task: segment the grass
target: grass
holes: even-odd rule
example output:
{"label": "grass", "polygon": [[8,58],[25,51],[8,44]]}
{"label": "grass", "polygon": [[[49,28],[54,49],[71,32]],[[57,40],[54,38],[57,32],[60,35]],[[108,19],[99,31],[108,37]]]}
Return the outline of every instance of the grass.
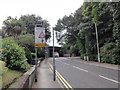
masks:
{"label": "grass", "polygon": [[16,79],[20,77],[23,73],[18,71],[8,69],[7,72],[4,73],[2,77],[2,87],[4,87],[8,86]]}

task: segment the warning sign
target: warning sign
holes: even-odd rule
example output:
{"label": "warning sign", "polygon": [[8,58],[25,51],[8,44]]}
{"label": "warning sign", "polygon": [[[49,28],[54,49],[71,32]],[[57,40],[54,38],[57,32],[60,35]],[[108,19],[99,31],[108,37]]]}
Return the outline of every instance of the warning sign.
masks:
{"label": "warning sign", "polygon": [[45,28],[41,27],[35,27],[35,47],[45,47],[45,42],[46,44],[45,37]]}
{"label": "warning sign", "polygon": [[43,32],[41,32],[38,38],[43,38],[41,39],[45,38],[45,36]]}

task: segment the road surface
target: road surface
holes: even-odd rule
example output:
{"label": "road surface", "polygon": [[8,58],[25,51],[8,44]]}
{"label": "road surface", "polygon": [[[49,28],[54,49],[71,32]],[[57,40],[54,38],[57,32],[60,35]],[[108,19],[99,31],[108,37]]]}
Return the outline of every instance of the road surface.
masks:
{"label": "road surface", "polygon": [[[94,65],[87,63],[82,62],[77,60],[73,60],[69,58],[61,57],[57,58],[55,58],[56,64],[56,69],[64,78],[72,87],[73,88],[118,88],[118,87],[120,84],[119,80],[118,79],[118,71],[117,69],[113,69],[102,67],[95,65]],[[52,58],[49,58],[49,61],[52,65]]]}

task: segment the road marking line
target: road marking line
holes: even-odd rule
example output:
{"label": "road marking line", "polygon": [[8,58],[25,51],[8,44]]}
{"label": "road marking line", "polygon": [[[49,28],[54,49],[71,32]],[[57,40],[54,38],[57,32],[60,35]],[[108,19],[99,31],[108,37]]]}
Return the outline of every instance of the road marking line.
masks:
{"label": "road marking line", "polygon": [[75,68],[85,72],[89,72],[87,70],[74,66],[73,67]]}
{"label": "road marking line", "polygon": [[71,64],[65,63],[63,64],[69,65]]}
{"label": "road marking line", "polygon": [[[56,74],[57,76],[64,85],[68,90],[74,90],[67,81],[63,78],[61,74],[56,70]],[[51,69],[53,69],[52,65],[49,63]]]}
{"label": "road marking line", "polygon": [[60,77],[62,82],[64,82],[65,85],[66,83],[68,90],[70,90],[68,89],[73,90],[73,89],[70,85],[63,77],[60,73],[56,70],[57,75]]}
{"label": "road marking line", "polygon": [[[58,83],[60,84],[61,88],[65,88],[63,86],[57,78]],[[50,66],[49,70],[53,73],[51,66]]]}
{"label": "road marking line", "polygon": [[110,81],[112,81],[116,83],[120,84],[120,82],[117,81],[109,78],[105,77],[101,75],[98,76],[105,79],[106,79]]}

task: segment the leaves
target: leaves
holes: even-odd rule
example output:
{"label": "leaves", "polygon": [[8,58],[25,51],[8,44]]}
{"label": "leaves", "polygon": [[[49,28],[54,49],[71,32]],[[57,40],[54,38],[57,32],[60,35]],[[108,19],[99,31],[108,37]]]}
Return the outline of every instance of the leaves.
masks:
{"label": "leaves", "polygon": [[[2,55],[2,60],[6,62],[8,68],[15,69],[20,69],[21,71],[21,69],[25,70],[28,69],[29,65],[28,66],[27,60],[25,56],[25,52],[23,48],[17,45],[14,40],[10,39],[5,39],[3,40]],[[22,67],[24,66],[24,63],[26,67]]]}
{"label": "leaves", "polygon": [[[68,16],[64,16],[62,19],[58,20],[58,22],[55,28],[56,31],[60,32],[60,37],[58,38],[59,42],[63,41],[64,38],[65,43],[63,43],[63,48],[69,47],[69,49],[64,49],[68,51],[71,50],[71,52],[76,53],[76,51],[80,51],[80,56],[82,59],[85,55],[89,56],[89,59],[92,60],[96,61],[97,59],[97,53],[96,38],[95,25],[96,22],[97,26],[99,43],[99,48],[102,48],[101,51],[104,54],[101,54],[101,60],[109,63],[120,64],[118,61],[118,58],[120,58],[119,54],[120,44],[120,6],[120,2],[84,2],[83,4],[75,13]],[[115,47],[108,49],[106,48],[113,46]],[[64,34],[62,33],[65,29],[66,31]],[[72,47],[78,47],[77,50],[75,50],[77,49]],[[106,50],[103,51],[102,49],[106,49]],[[65,45],[67,44],[68,46]],[[59,27],[59,31],[58,29]],[[112,42],[112,45],[111,44]],[[112,52],[113,51],[115,52]]]}

